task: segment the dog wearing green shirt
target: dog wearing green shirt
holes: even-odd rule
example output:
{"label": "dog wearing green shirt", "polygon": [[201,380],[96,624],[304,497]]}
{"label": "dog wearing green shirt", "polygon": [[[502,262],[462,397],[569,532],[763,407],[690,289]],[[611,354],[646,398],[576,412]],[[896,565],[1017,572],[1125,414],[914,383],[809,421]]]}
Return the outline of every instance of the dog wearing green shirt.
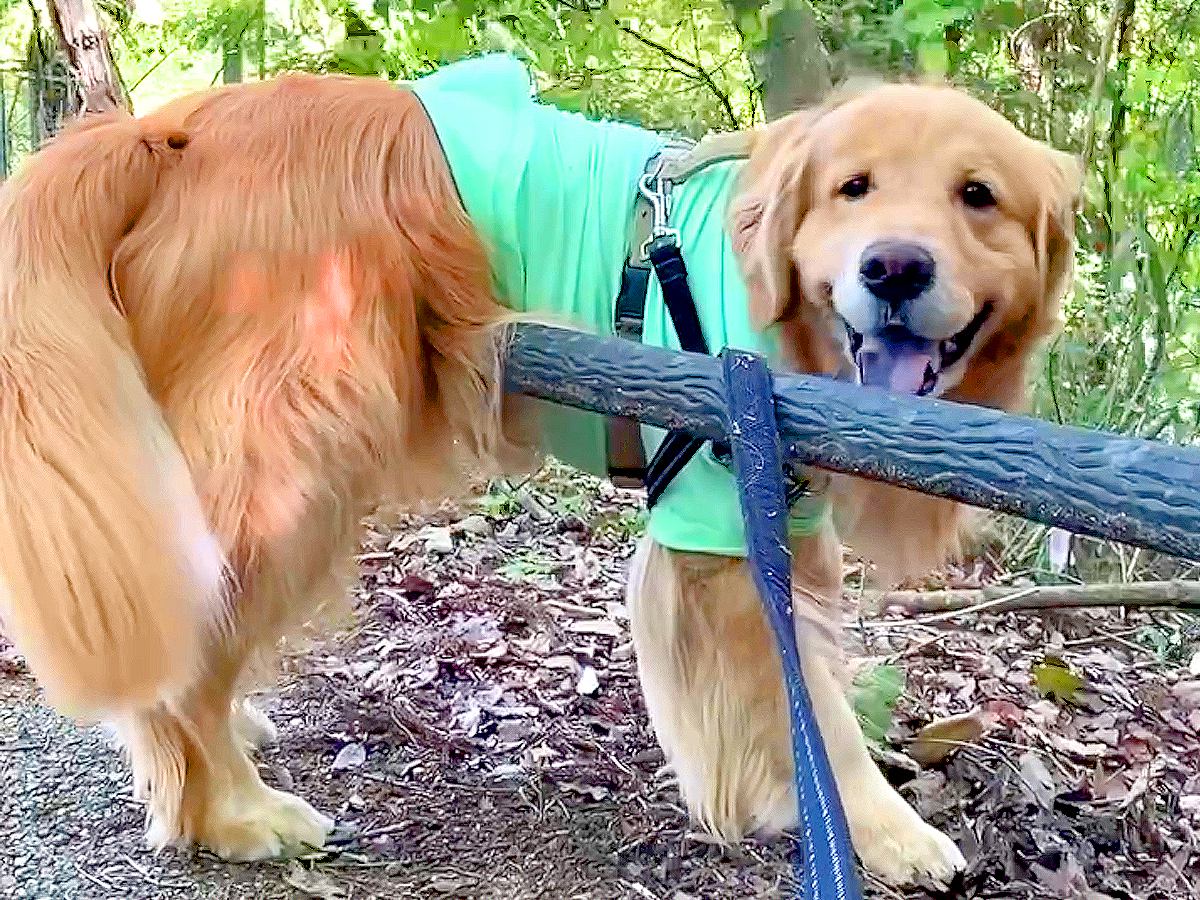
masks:
{"label": "dog wearing green shirt", "polygon": [[[610,336],[639,178],[666,139],[628,124],[596,122],[536,102],[525,67],[508,56],[487,56],[399,87],[367,78],[293,76],[188,96],[140,119],[117,114],[86,119],[42,150],[0,192],[0,620],[55,704],[69,713],[114,721],[130,755],[154,846],[200,842],[228,859],[257,859],[325,841],[333,823],[300,798],[264,785],[249,752],[272,728],[243,698],[282,637],[347,592],[360,520],[382,500],[411,502],[461,491],[469,473],[531,466],[536,449],[604,475],[606,423],[585,413],[546,409],[501,395],[500,352],[509,323],[534,317]],[[874,388],[1017,410],[1026,398],[1026,369],[1040,341],[1055,328],[1072,258],[1072,213],[1079,177],[1073,160],[1024,136],[987,106],[947,87],[885,85],[851,91],[730,140],[744,149],[677,184],[671,207],[708,346],[760,350],[778,367],[856,380]],[[735,486],[727,467],[705,447],[662,494],[630,569],[628,603],[648,713],[693,818],[724,841],[796,824],[788,714],[777,654],[748,571]],[[873,561],[884,580],[925,571],[954,550],[962,512],[952,504],[877,484],[833,476],[793,510],[792,544],[805,676],[860,858],[884,880],[948,882],[965,863],[953,842],[921,820],[875,768],[846,697],[847,679],[837,647],[843,542]],[[656,283],[650,279],[641,340],[663,347],[679,346]],[[642,429],[648,452],[664,435]]]}

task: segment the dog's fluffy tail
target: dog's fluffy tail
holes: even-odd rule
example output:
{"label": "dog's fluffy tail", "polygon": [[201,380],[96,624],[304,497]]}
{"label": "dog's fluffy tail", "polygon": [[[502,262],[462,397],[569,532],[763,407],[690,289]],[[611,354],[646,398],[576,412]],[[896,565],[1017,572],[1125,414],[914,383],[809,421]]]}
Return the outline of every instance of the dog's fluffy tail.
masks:
{"label": "dog's fluffy tail", "polygon": [[95,714],[154,702],[181,688],[193,676],[204,628],[219,618],[224,568],[181,452],[151,395],[133,349],[129,329],[108,282],[113,249],[147,205],[164,170],[186,152],[186,134],[160,132],[124,115],[101,118],[70,130],[45,148],[0,193],[0,626],[22,652],[53,703],[74,714]]}

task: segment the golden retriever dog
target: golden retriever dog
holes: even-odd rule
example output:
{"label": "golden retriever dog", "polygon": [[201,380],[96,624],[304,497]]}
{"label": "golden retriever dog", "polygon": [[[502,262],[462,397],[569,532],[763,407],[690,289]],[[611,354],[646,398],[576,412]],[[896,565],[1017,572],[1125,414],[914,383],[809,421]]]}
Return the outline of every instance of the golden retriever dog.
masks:
{"label": "golden retriever dog", "polygon": [[[410,89],[367,78],[291,76],[188,96],[140,119],[116,114],[81,122],[40,151],[0,194],[0,619],[54,704],[71,714],[114,722],[131,759],[153,846],[199,842],[227,859],[257,859],[325,841],[333,823],[301,799],[263,784],[250,753],[272,728],[245,700],[286,634],[347,593],[360,522],[384,497],[405,502],[450,495],[471,471],[512,469],[528,445],[523,408],[501,395],[501,348],[513,314],[494,285],[487,248],[464,211],[432,123]],[[947,86],[881,85],[848,92],[745,135],[751,152],[728,210],[728,235],[742,263],[754,323],[781,335],[779,366],[840,376],[856,368],[866,383],[1012,410],[1022,405],[1029,359],[1056,323],[1072,257],[1071,223],[1079,173],[1071,159],[1026,137],[990,108]],[[629,606],[644,692],[653,724],[693,817],[722,840],[796,824],[789,728],[778,658],[744,559],[675,552],[644,538],[631,568]],[[858,853],[866,866],[890,881],[950,879],[964,860],[952,842],[922,821],[875,768],[846,697],[846,678],[830,628],[803,627],[803,665]],[[834,518],[793,546],[798,604],[817,626],[839,600],[844,540],[895,576],[936,565],[955,544],[961,514],[954,505],[877,484],[835,477],[828,487]]]}

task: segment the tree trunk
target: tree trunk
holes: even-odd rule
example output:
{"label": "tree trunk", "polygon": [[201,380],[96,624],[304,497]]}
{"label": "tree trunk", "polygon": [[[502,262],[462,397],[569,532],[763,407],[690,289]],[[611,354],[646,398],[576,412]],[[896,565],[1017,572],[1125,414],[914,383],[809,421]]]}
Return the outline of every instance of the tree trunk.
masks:
{"label": "tree trunk", "polygon": [[123,89],[113,60],[109,41],[92,0],[47,0],[50,16],[71,73],[73,85],[72,112],[83,113],[96,113],[129,108],[128,100]]}
{"label": "tree trunk", "polygon": [[267,74],[266,52],[267,40],[267,17],[266,0],[260,0],[258,11],[257,54],[258,76],[259,81],[266,80]]}
{"label": "tree trunk", "polygon": [[0,182],[8,176],[10,169],[9,153],[10,139],[7,112],[7,106],[8,100],[6,86],[7,75],[0,73]]}
{"label": "tree trunk", "polygon": [[222,81],[226,84],[235,84],[243,81],[243,51],[240,33],[226,38],[223,47],[223,60]]}
{"label": "tree trunk", "polygon": [[74,93],[70,90],[70,74],[53,38],[43,29],[39,16],[31,32],[26,58],[27,82],[27,100],[29,111],[29,137],[31,149],[36,149],[56,133],[64,121],[68,120],[75,111],[71,101]]}
{"label": "tree trunk", "polygon": [[766,0],[725,0],[725,6],[740,30],[746,35],[745,23],[766,15],[765,36],[753,42],[749,52],[751,64],[762,93],[764,110],[767,120],[774,120],[794,110],[817,103],[828,93],[832,86],[829,56],[822,43],[814,13],[806,0],[786,0],[781,9],[763,13],[765,8],[776,5]]}

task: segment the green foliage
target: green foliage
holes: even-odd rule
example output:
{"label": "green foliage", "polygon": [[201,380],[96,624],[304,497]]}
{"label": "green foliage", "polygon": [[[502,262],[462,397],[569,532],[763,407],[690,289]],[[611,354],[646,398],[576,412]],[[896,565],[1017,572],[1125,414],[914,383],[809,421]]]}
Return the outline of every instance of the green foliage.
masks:
{"label": "green foliage", "polygon": [[611,3],[528,0],[390,0],[297,0],[285,5],[254,0],[178,0],[157,24],[133,22],[121,32],[131,57],[147,58],[179,48],[209,68],[212,81],[219,75],[221,50],[232,44],[240,45],[249,71],[262,76],[286,70],[336,71],[408,80],[432,71],[439,65],[476,52],[505,50],[526,58],[538,74],[543,94],[559,105],[593,115],[621,118],[654,127],[700,134],[712,129],[744,126],[753,121],[757,101],[739,33],[728,23],[719,0],[683,4],[675,0],[615,0]]}
{"label": "green foliage", "polygon": [[1173,622],[1160,622],[1140,628],[1135,636],[1136,641],[1154,653],[1156,659],[1159,663],[1174,666],[1185,664],[1196,655],[1200,641],[1200,617],[1192,615]]}
{"label": "green foliage", "polygon": [[598,516],[595,522],[596,533],[600,535],[609,535],[621,541],[632,541],[645,534],[648,524],[648,513],[643,507],[636,508],[625,508],[613,513],[606,513]]}
{"label": "green foliage", "polygon": [[1047,655],[1042,662],[1033,667],[1032,672],[1035,686],[1042,696],[1064,703],[1073,702],[1084,683],[1083,678],[1073,671],[1065,661],[1056,656]]}
{"label": "green foliage", "polygon": [[535,551],[529,550],[511,559],[498,569],[497,573],[510,580],[517,581],[541,581],[550,577],[562,567],[561,563],[540,555]]}
{"label": "green foliage", "polygon": [[521,509],[520,502],[514,491],[502,485],[492,485],[487,493],[478,498],[476,502],[481,512],[489,517],[498,518],[506,518],[517,514]]}
{"label": "green foliage", "polygon": [[895,705],[903,692],[905,680],[903,670],[893,665],[879,665],[866,670],[857,676],[854,684],[853,705],[864,735],[870,742],[883,743],[892,724]]}

